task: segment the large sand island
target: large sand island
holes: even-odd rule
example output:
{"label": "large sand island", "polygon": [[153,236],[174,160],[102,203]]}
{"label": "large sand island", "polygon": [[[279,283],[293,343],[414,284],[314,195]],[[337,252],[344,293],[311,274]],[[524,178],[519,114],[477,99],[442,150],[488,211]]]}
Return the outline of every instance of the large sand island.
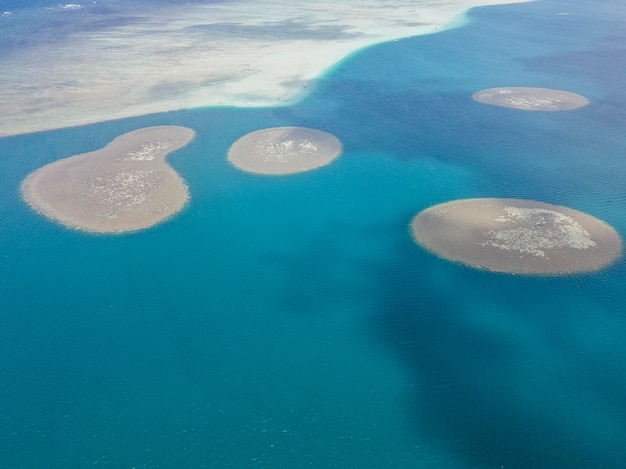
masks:
{"label": "large sand island", "polygon": [[190,128],[175,126],[158,126],[145,128],[121,135],[102,149],[66,158],[47,165],[33,172],[23,181],[21,189],[24,200],[34,209],[46,216],[71,228],[100,233],[119,233],[151,227],[181,210],[188,198],[187,186],[179,176],[165,161],[166,155],[188,144],[196,134]]}
{"label": "large sand island", "polygon": [[342,150],[342,143],[333,135],[319,130],[300,127],[277,127],[252,132],[238,139],[230,148],[228,154],[228,160],[235,166],[242,170],[258,174],[275,175],[289,174],[311,170],[328,164],[340,155]]}
{"label": "large sand island", "polygon": [[473,99],[479,102],[492,105],[530,111],[560,111],[571,110],[586,106],[589,102],[587,98],[578,94],[561,90],[542,88],[518,87],[504,87],[483,90],[473,94]]}
{"label": "large sand island", "polygon": [[524,274],[554,275],[597,270],[603,268],[622,256],[622,240],[613,228],[604,222],[589,215],[569,208],[529,200],[485,198],[458,200],[434,206],[421,212],[412,220],[410,227],[415,241],[428,250],[446,259],[491,271]]}
{"label": "large sand island", "polygon": [[6,73],[0,75],[0,137],[187,108],[224,105],[241,106],[269,106],[284,105],[310,92],[314,87],[310,82],[355,50],[381,42],[440,31],[452,23],[458,24],[466,10],[476,6],[517,3],[525,0],[433,0],[412,1],[386,0],[317,0],[313,2],[297,2],[289,0],[231,0],[227,2],[110,2],[60,3],[55,8],[35,5],[0,16],[0,30],[12,40],[0,49],[0,60]]}

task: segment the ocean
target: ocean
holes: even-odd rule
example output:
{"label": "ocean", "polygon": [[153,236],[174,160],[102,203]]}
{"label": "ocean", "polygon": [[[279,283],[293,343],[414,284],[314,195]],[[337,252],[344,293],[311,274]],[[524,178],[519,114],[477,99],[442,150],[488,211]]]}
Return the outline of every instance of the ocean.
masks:
{"label": "ocean", "polygon": [[[541,0],[537,2],[472,9],[462,28],[380,44],[354,53],[310,85],[310,96],[289,106],[270,108],[205,108],[152,115],[0,139],[0,412],[0,467],[349,467],[472,468],[589,467],[626,467],[626,264],[622,259],[600,272],[548,277],[488,273],[440,259],[412,242],[408,225],[414,214],[435,204],[473,196],[522,198],[571,207],[602,219],[626,235],[626,167],[625,8],[621,1]],[[167,157],[189,186],[191,201],[179,215],[151,229],[122,235],[95,235],[65,228],[33,212],[20,198],[19,184],[31,171],[58,159],[101,148],[118,135],[150,125],[183,125],[198,133],[190,145]],[[329,166],[292,176],[270,177],[241,172],[225,161],[229,145],[249,131],[287,125],[317,128],[338,136],[345,152]],[[487,106],[471,100],[474,91],[501,86],[533,86],[568,90],[589,97],[590,105],[575,111],[539,113]]]}

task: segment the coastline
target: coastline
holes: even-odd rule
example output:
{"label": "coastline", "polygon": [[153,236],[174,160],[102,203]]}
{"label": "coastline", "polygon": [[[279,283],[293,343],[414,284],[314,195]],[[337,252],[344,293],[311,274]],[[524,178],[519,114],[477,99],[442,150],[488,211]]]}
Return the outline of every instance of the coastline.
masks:
{"label": "coastline", "polygon": [[[213,106],[258,107],[283,106],[302,98],[312,89],[307,85],[354,51],[379,43],[437,32],[457,25],[460,18],[472,7],[526,2],[528,0],[458,0],[442,4],[364,1],[350,8],[325,0],[314,5],[297,5],[287,1],[269,1],[260,15],[258,6],[245,3],[158,7],[149,13],[136,11],[136,18],[130,23],[94,31],[83,31],[63,40],[32,46],[4,58],[7,68],[17,72],[0,79],[0,103],[5,118],[0,123],[0,137],[5,137],[163,112]],[[154,34],[154,27],[159,27],[159,35]]]}

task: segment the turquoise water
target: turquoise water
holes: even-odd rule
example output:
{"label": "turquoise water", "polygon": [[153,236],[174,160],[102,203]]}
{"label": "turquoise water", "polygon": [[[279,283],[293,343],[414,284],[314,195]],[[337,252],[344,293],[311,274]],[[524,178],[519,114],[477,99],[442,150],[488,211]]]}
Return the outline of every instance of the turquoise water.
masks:
{"label": "turquoise water", "polygon": [[[205,109],[143,117],[0,140],[0,249],[0,467],[81,467],[107,464],[113,467],[394,467],[444,468],[621,467],[626,466],[626,304],[624,260],[601,272],[563,277],[520,277],[477,271],[438,259],[414,245],[407,231],[412,215],[433,204],[466,197],[518,197],[569,206],[601,218],[626,235],[625,147],[626,97],[623,76],[626,12],[620,2],[542,2],[476,9],[464,28],[379,45],[354,54],[312,85],[310,98],[290,107],[271,109]],[[197,139],[168,158],[188,183],[193,200],[179,216],[153,229],[121,236],[96,236],[68,230],[33,213],[19,198],[19,183],[31,171],[51,161],[104,146],[117,135],[146,125],[181,124],[196,129]],[[328,167],[288,177],[264,177],[239,172],[224,160],[229,145],[246,132],[279,125],[302,125],[332,132],[344,142],[345,154]],[[538,86],[564,89],[588,96],[593,104],[576,112],[530,113],[482,105],[469,99],[474,90],[499,86]]]}

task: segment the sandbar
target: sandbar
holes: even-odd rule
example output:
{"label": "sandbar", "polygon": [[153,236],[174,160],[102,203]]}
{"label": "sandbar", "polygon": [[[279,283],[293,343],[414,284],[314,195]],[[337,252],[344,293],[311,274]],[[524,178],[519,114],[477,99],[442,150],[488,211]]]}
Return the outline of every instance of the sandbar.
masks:
{"label": "sandbar", "polygon": [[236,141],[230,148],[228,152],[228,160],[236,167],[248,172],[269,175],[280,175],[289,174],[312,170],[328,164],[340,155],[342,151],[342,144],[334,135],[319,130],[301,127],[278,127],[259,130],[245,135]]}
{"label": "sandbar", "polygon": [[291,0],[231,0],[227,2],[138,2],[84,2],[77,8],[35,6],[18,10],[1,20],[0,28],[11,38],[11,47],[0,48],[0,60],[8,73],[0,74],[0,137],[86,124],[153,113],[209,106],[285,106],[308,95],[315,89],[315,79],[354,51],[377,43],[435,32],[461,24],[465,12],[471,7],[522,2],[523,0],[426,0],[419,1],[379,0],[295,2]]}
{"label": "sandbar", "polygon": [[121,135],[99,150],[72,156],[54,162],[38,169],[27,176],[20,187],[23,199],[36,211],[57,222],[74,229],[99,233],[121,233],[148,228],[170,217],[181,210],[189,198],[187,186],[177,172],[165,162],[166,155],[187,145],[194,137],[195,133],[192,129],[176,126],[156,126],[141,129]]}
{"label": "sandbar", "polygon": [[433,206],[417,214],[409,224],[414,240],[424,248],[443,258],[477,268],[497,272],[536,275],[555,275],[598,270],[612,263],[622,256],[622,242],[620,236],[611,226],[592,216],[573,209],[530,200],[486,198],[458,200]]}
{"label": "sandbar", "polygon": [[563,111],[576,109],[585,106],[589,103],[588,99],[581,95],[566,91],[544,88],[518,87],[504,87],[483,90],[472,94],[473,99],[479,102],[492,105],[530,111]]}

